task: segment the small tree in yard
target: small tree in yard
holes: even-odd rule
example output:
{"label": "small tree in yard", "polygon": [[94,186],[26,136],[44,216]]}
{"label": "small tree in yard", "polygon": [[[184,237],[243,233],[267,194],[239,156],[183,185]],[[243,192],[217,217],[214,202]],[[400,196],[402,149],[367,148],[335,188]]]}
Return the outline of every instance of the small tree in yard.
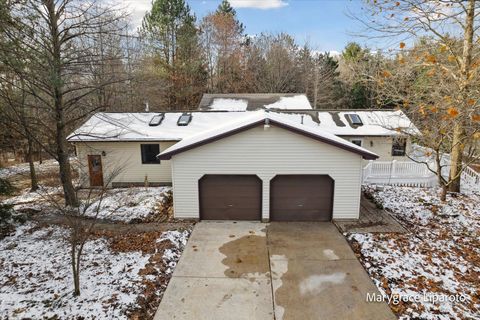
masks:
{"label": "small tree in yard", "polygon": [[[408,109],[409,114],[414,120],[419,119],[419,125],[424,136],[422,142],[429,141],[428,148],[451,154],[449,178],[445,179],[439,175],[442,186],[456,192],[460,191],[461,174],[469,162],[470,149],[478,143],[478,132],[480,119],[478,86],[479,82],[478,72],[480,65],[480,52],[474,44],[479,41],[478,32],[480,1],[472,0],[449,0],[441,1],[419,0],[405,0],[401,1],[367,1],[364,10],[365,16],[355,16],[366,28],[370,37],[380,37],[384,39],[395,40],[400,49],[395,62],[378,70],[377,76],[369,78],[380,86],[380,94],[379,101],[395,104]],[[407,41],[418,41],[426,39],[424,43],[417,44],[412,50],[407,50]]]}
{"label": "small tree in yard", "polygon": [[67,238],[70,248],[71,266],[72,270],[74,291],[73,292],[74,296],[80,296],[80,282],[81,262],[84,246],[91,237],[95,227],[99,219],[99,215],[102,208],[103,203],[108,191],[107,187],[120,172],[122,170],[116,169],[111,171],[105,181],[105,187],[85,189],[76,188],[76,196],[80,201],[80,205],[75,207],[71,206],[65,206],[63,201],[52,195],[47,194],[43,195],[46,201],[57,210],[58,213],[64,218],[70,232]]}

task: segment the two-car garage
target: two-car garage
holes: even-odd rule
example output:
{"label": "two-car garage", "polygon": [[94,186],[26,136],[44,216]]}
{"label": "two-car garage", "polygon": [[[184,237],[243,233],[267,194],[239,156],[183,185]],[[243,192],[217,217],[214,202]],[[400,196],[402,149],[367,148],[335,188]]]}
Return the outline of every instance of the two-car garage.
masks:
{"label": "two-car garage", "polygon": [[161,153],[158,158],[171,161],[174,202],[174,214],[176,218],[193,218],[203,220],[258,220],[285,221],[329,221],[333,219],[357,219],[359,214],[363,159],[376,159],[375,154],[323,130],[305,127],[264,112],[240,121],[229,123],[217,128],[184,139]]}
{"label": "two-car garage", "polygon": [[[276,175],[270,182],[270,220],[275,221],[331,221],[333,205],[333,193],[334,181],[327,175]],[[262,220],[262,181],[257,175],[204,175],[199,181],[199,192],[200,220]]]}

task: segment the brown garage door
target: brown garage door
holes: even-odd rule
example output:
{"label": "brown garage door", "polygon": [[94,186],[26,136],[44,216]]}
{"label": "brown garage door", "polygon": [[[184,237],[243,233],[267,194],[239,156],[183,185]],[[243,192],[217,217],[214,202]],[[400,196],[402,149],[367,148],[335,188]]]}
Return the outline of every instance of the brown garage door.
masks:
{"label": "brown garage door", "polygon": [[199,180],[200,212],[200,219],[205,220],[261,220],[261,207],[262,181],[256,175],[205,175]]}
{"label": "brown garage door", "polygon": [[328,175],[278,175],[271,180],[270,189],[270,219],[273,221],[330,221],[332,216],[333,200],[333,189],[334,181]]}

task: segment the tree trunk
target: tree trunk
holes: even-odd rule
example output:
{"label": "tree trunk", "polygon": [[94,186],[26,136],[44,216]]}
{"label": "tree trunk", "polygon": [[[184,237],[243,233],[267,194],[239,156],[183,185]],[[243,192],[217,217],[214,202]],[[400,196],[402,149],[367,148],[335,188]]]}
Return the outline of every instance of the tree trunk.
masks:
{"label": "tree trunk", "polygon": [[72,241],[71,248],[71,262],[73,278],[74,286],[74,296],[80,296],[80,286],[79,275],[79,271],[77,267],[76,254],[76,247],[74,243],[73,244],[74,240],[70,240]]}
{"label": "tree trunk", "polygon": [[447,191],[447,187],[446,185],[442,185],[441,193],[440,198],[440,200],[444,202],[445,200],[446,202]]}
{"label": "tree trunk", "polygon": [[78,206],[78,201],[72,181],[71,168],[69,160],[68,150],[65,133],[65,130],[61,122],[57,121],[57,133],[56,138],[57,148],[57,152],[59,167],[60,178],[62,185],[64,194],[65,204],[67,206]]}
{"label": "tree trunk", "polygon": [[28,143],[27,158],[29,165],[30,173],[31,187],[30,191],[36,191],[38,188],[38,182],[35,169],[33,155],[33,141],[30,136],[27,139]]}
{"label": "tree trunk", "polygon": [[53,111],[55,112],[56,132],[55,138],[56,146],[56,154],[59,167],[60,178],[64,192],[65,206],[78,206],[78,200],[73,186],[67,146],[65,122],[65,112],[63,102],[63,83],[61,47],[61,35],[58,28],[59,24],[58,19],[58,12],[56,11],[55,2],[50,0],[45,2],[48,13],[52,44],[52,71],[53,79],[51,80],[54,102]]}
{"label": "tree trunk", "polygon": [[449,190],[452,192],[460,192],[461,180],[461,173],[463,169],[463,164],[464,142],[465,134],[463,126],[464,125],[459,123],[455,125],[453,137],[453,145],[451,153],[451,157],[450,178],[452,181],[449,186]]}
{"label": "tree trunk", "polygon": [[450,191],[455,192],[460,192],[461,180],[461,173],[463,165],[463,155],[465,144],[465,131],[463,119],[468,116],[466,109],[469,91],[469,82],[472,60],[473,39],[475,15],[475,0],[469,0],[465,21],[465,29],[463,41],[463,49],[461,69],[462,81],[460,89],[460,96],[463,103],[464,110],[460,114],[460,118],[455,126],[453,136],[453,145],[451,153],[451,159],[450,178],[453,180],[449,187]]}

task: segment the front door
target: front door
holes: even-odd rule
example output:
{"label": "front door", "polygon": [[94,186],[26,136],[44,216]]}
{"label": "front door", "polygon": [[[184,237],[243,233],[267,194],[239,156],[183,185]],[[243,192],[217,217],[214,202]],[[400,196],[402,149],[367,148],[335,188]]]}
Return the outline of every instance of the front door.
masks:
{"label": "front door", "polygon": [[99,155],[88,155],[89,172],[90,180],[90,186],[93,187],[99,186],[103,186],[103,176],[102,165],[101,156]]}

